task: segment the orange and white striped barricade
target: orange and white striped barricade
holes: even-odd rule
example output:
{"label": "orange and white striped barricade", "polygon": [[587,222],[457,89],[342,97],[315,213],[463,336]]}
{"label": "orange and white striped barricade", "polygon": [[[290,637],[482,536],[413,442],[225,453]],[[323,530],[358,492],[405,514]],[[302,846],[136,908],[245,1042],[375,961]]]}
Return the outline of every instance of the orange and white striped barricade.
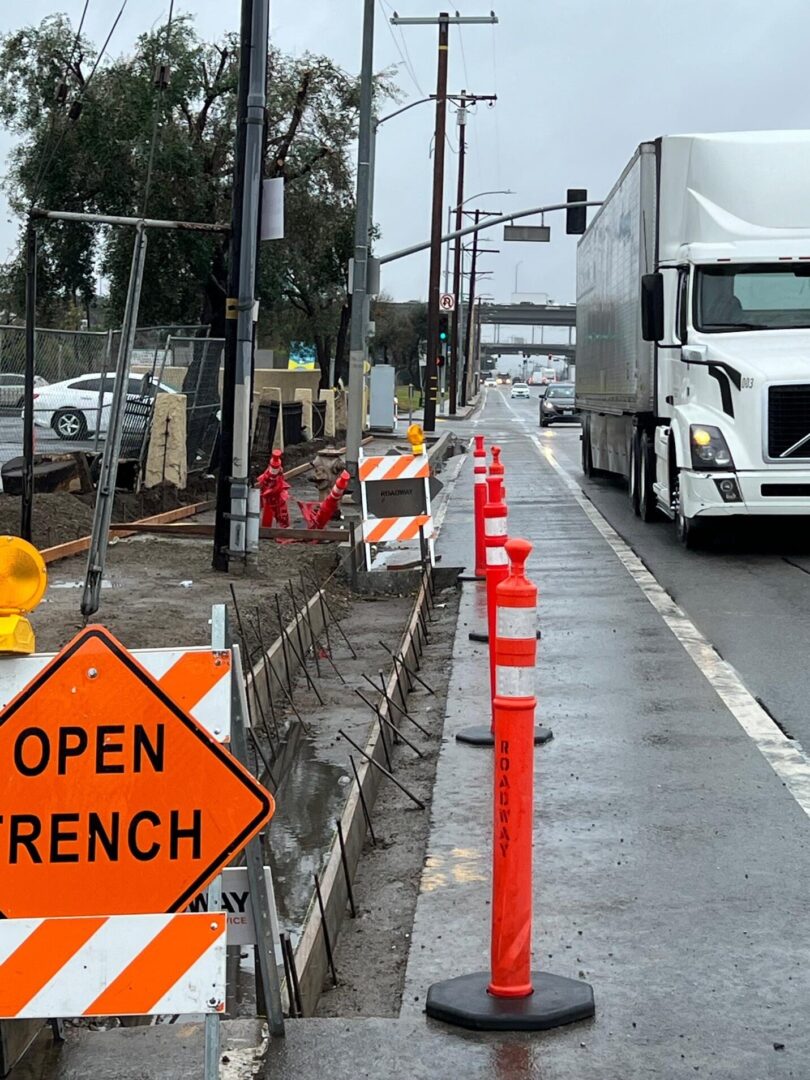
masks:
{"label": "orange and white striped barricade", "polygon": [[[274,806],[271,796],[221,743],[241,725],[242,708],[232,710],[231,661],[224,605],[212,611],[212,648],[142,650],[138,659],[101,626],[87,626],[58,653],[48,656],[5,656],[0,659],[0,753],[8,765],[2,783],[3,815],[0,819],[0,966],[6,980],[0,992],[0,1016],[7,1018],[150,1014],[162,1011],[207,1013],[206,1044],[209,1048],[208,1028],[225,1008],[226,915],[221,910],[220,870],[268,823]],[[196,914],[182,910],[207,885],[213,913]],[[219,1054],[206,1055],[206,1077],[218,1075],[212,1070]]]}
{"label": "orange and white striped barricade", "polygon": [[531,970],[533,803],[534,752],[533,740],[536,700],[534,689],[537,589],[526,577],[525,564],[532,547],[528,541],[512,539],[505,545],[511,564],[509,575],[498,585],[495,648],[496,669],[494,782],[493,787],[493,846],[491,970],[464,975],[432,985],[427,993],[426,1012],[432,1018],[474,1030],[545,1030],[592,1017],[595,1010],[592,987],[584,981]]}
{"label": "orange and white striped barricade", "polygon": [[227,918],[223,912],[206,913],[154,914],[7,919],[0,920],[0,1017],[11,1019],[195,1013],[221,1013],[225,1011],[225,955]]}
{"label": "orange and white striped barricade", "polygon": [[366,556],[366,568],[371,570],[373,566],[371,545],[386,544],[421,543],[422,536],[427,540],[431,563],[435,561],[433,539],[434,526],[431,508],[430,485],[430,464],[427,455],[420,454],[369,456],[360,459],[358,473],[361,490],[362,514],[362,535]]}

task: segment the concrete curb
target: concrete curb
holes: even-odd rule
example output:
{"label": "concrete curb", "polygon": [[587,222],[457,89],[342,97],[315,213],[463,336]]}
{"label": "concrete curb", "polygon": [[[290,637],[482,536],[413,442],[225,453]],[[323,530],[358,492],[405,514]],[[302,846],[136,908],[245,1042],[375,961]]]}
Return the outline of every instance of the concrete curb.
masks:
{"label": "concrete curb", "polygon": [[[305,1015],[312,1015],[317,1005],[328,969],[320,912],[313,892],[295,955],[302,1000]],[[328,859],[320,879],[328,932],[333,946],[337,941],[347,908],[348,896],[336,829]],[[341,818],[349,875],[353,879],[362,854],[366,833],[366,826],[357,783],[353,780]],[[416,598],[398,649],[409,666],[416,667],[421,651],[420,615],[426,602],[424,583]],[[368,808],[372,811],[383,776],[364,759],[357,763],[358,774]],[[404,668],[395,664],[386,685],[388,696],[405,709],[408,690]],[[383,750],[379,735],[379,728],[374,725],[363,751],[383,765]],[[388,702],[383,701],[380,710],[385,717],[389,714]]]}

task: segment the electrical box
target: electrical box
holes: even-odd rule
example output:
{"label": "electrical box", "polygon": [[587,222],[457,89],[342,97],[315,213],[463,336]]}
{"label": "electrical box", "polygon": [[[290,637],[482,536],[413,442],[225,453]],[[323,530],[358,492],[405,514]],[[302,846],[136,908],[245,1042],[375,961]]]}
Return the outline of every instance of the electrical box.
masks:
{"label": "electrical box", "polygon": [[370,402],[369,406],[370,422],[370,428],[374,430],[394,432],[396,424],[395,367],[385,364],[372,366],[370,374]]}

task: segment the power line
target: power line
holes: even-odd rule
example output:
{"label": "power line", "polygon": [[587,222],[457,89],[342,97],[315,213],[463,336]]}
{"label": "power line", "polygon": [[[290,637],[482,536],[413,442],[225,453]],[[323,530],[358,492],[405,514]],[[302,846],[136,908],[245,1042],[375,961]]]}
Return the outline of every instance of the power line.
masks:
{"label": "power line", "polygon": [[391,7],[383,0],[377,0],[380,11],[387,26],[393,42],[407,73],[421,97],[427,96],[418,81],[413,64],[411,60],[406,41],[400,27],[399,32],[402,44],[399,43],[389,20],[389,15],[393,13]]}
{"label": "power line", "polygon": [[463,38],[462,28],[461,24],[456,24],[456,29],[457,29],[463,68],[465,82],[464,83],[465,87],[470,85],[466,61]]}
{"label": "power line", "polygon": [[[57,88],[56,105],[63,104],[67,96],[67,78],[81,35],[89,5],[89,0],[85,0],[78,28],[74,36],[69,55],[65,63],[61,80]],[[34,187],[35,195],[38,190],[44,173],[44,160],[50,153],[48,145],[53,139],[56,128],[57,113],[56,108],[52,106],[50,116],[50,127],[43,152],[43,162],[35,180]]]}
{"label": "power line", "polygon": [[48,155],[44,159],[36,179],[31,200],[31,207],[35,204],[40,188],[43,179],[56,154],[61,147],[70,125],[77,120],[81,112],[81,105],[109,45],[110,41],[127,6],[128,0],[123,1],[111,28],[87,78],[81,87],[78,94],[71,104],[66,121],[63,126],[59,136]]}
{"label": "power line", "polygon": [[[160,130],[160,124],[162,112],[163,94],[168,85],[168,77],[167,72],[161,71],[159,63],[155,73],[155,101],[153,111],[153,124],[141,212],[145,217],[151,190],[154,163]],[[170,0],[170,4],[166,26],[164,47],[168,58],[168,52],[173,18],[174,0]]]}
{"label": "power line", "polygon": [[[502,187],[501,150],[501,138],[498,111],[496,108],[495,113],[495,155],[497,186]],[[491,36],[492,58],[493,93],[498,95],[498,78],[497,55],[496,39],[493,26]]]}

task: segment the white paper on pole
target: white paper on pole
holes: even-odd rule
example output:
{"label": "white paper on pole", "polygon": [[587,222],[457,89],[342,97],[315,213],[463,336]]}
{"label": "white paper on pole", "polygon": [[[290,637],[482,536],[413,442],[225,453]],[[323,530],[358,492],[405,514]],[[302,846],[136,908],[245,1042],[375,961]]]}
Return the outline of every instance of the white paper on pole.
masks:
{"label": "white paper on pole", "polygon": [[262,213],[260,239],[263,241],[280,239],[284,239],[284,178],[274,178],[264,179],[262,183]]}

